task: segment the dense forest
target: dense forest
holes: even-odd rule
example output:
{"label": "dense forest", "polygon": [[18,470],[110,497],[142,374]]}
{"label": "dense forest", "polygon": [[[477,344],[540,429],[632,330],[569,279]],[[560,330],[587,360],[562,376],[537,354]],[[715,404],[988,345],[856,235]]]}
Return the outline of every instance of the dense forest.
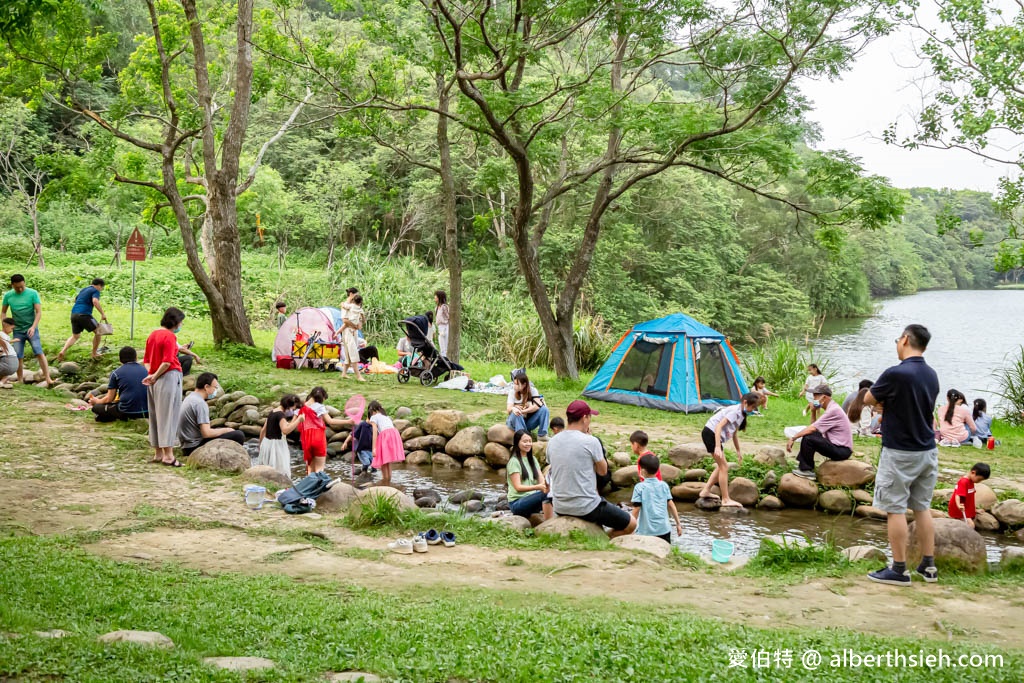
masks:
{"label": "dense forest", "polygon": [[[393,334],[398,317],[428,304],[433,287],[461,286],[466,349],[496,355],[494,321],[518,330],[542,356],[565,328],[602,340],[641,319],[683,310],[739,339],[810,331],[822,317],[869,313],[872,298],[935,288],[985,288],[1019,276],[1017,257],[1004,247],[1011,228],[986,193],[919,188],[897,191],[841,151],[818,151],[814,117],[792,80],[796,73],[830,75],[853,59],[845,41],[886,32],[871,3],[837,3],[823,19],[810,10],[769,16],[771,27],[718,14],[621,3],[540,3],[533,26],[489,3],[468,3],[474,22],[439,16],[448,3],[268,2],[65,2],[3,27],[9,40],[0,53],[0,255],[45,270],[51,254],[81,255],[82,269],[118,271],[125,241],[136,226],[146,235],[152,255],[163,258],[162,292],[176,291],[194,309],[209,309],[217,338],[244,342],[249,320],[264,321],[275,298],[286,296],[291,305],[328,303],[353,277],[370,279],[380,334]],[[792,44],[772,54],[762,39],[797,23]],[[684,24],[700,36],[683,45],[664,38]],[[239,268],[244,307],[231,304],[233,270]],[[814,26],[834,37],[826,53],[810,36]],[[741,62],[744,46],[764,47],[756,63]],[[238,97],[245,60],[251,69],[244,103]],[[466,72],[472,63],[493,71],[475,81]],[[172,304],[144,291],[147,306]],[[817,59],[797,65],[798,47]],[[589,362],[571,358],[564,375]]]}

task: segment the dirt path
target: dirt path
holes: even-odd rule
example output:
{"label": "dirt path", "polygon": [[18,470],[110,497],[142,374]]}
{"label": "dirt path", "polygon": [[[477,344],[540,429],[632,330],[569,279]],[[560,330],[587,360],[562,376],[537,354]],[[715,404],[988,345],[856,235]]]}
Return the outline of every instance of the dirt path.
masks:
{"label": "dirt path", "polygon": [[[878,634],[973,641],[1024,649],[1024,590],[1004,588],[988,593],[966,595],[951,586],[915,584],[911,590],[878,586],[860,578],[816,579],[790,586],[716,571],[701,573],[635,553],[613,552],[495,550],[462,545],[450,549],[435,547],[423,555],[397,556],[382,552],[387,540],[364,536],[340,527],[332,516],[289,516],[271,507],[252,513],[241,502],[239,481],[145,464],[144,438],[123,430],[100,429],[88,420],[45,403],[14,408],[34,410],[33,430],[15,429],[9,420],[0,430],[0,498],[7,502],[0,510],[0,527],[38,535],[83,531],[106,532],[86,550],[121,560],[153,564],[171,562],[201,570],[281,574],[304,579],[324,578],[389,590],[458,587],[524,591],[673,606],[755,626],[842,628]],[[295,530],[314,532],[330,543],[296,542]],[[177,518],[177,524],[152,528],[153,519]]]}

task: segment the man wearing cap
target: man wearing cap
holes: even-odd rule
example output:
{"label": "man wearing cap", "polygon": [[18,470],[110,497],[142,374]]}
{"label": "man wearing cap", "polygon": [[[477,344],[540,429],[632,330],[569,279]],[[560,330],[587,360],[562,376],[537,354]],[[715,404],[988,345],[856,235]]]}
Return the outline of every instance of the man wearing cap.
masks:
{"label": "man wearing cap", "polygon": [[816,421],[788,440],[786,448],[787,452],[791,452],[796,439],[802,439],[797,457],[798,468],[793,470],[793,474],[812,480],[816,479],[814,468],[814,454],[819,453],[829,460],[843,461],[852,455],[852,430],[850,422],[840,405],[833,401],[831,388],[827,385],[821,385],[813,391],[813,407],[823,409],[822,415]]}
{"label": "man wearing cap", "polygon": [[576,517],[610,529],[607,533],[610,538],[633,533],[637,524],[636,519],[626,511],[602,499],[598,492],[597,477],[607,475],[608,464],[599,440],[590,434],[591,416],[600,414],[583,400],[575,400],[566,408],[567,426],[565,430],[552,437],[548,443],[546,454],[550,467],[549,479],[553,510],[556,515]]}

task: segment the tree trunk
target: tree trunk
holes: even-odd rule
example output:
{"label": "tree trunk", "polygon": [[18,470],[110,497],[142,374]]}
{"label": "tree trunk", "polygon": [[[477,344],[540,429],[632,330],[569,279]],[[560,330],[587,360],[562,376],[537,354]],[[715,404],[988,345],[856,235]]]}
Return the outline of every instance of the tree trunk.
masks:
{"label": "tree trunk", "polygon": [[437,138],[439,153],[439,163],[442,192],[442,201],[445,229],[445,245],[446,261],[449,274],[448,296],[449,316],[449,327],[447,357],[453,361],[458,362],[460,354],[462,281],[462,266],[459,245],[458,220],[454,178],[451,161],[447,114],[449,107],[449,95],[443,74],[438,73],[436,78],[438,91],[438,110]]}
{"label": "tree trunk", "polygon": [[229,341],[253,345],[252,338],[241,287],[241,253],[237,223],[237,210],[234,189],[237,183],[237,176],[220,170],[210,179],[209,210],[214,213],[213,221],[216,228],[213,234],[213,241],[215,266],[210,276],[222,298],[222,309],[217,316],[212,316],[214,338],[216,342]]}
{"label": "tree trunk", "polygon": [[206,266],[212,277],[216,272],[216,250],[213,236],[214,230],[212,214],[208,208],[205,214],[200,234],[200,245]]}
{"label": "tree trunk", "polygon": [[41,237],[38,220],[38,213],[37,202],[30,200],[29,208],[33,225],[33,242],[34,252],[38,259],[40,271],[45,271],[45,263],[41,241]]}

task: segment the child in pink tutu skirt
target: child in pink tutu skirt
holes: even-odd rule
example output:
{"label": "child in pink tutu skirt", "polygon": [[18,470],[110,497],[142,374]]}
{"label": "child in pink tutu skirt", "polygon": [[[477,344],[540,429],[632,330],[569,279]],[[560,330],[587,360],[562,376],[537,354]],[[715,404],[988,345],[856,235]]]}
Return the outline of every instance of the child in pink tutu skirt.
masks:
{"label": "child in pink tutu skirt", "polygon": [[368,406],[369,420],[373,428],[373,454],[372,467],[381,470],[383,485],[390,485],[391,473],[391,463],[405,461],[405,455],[403,443],[401,436],[379,401],[373,400]]}

